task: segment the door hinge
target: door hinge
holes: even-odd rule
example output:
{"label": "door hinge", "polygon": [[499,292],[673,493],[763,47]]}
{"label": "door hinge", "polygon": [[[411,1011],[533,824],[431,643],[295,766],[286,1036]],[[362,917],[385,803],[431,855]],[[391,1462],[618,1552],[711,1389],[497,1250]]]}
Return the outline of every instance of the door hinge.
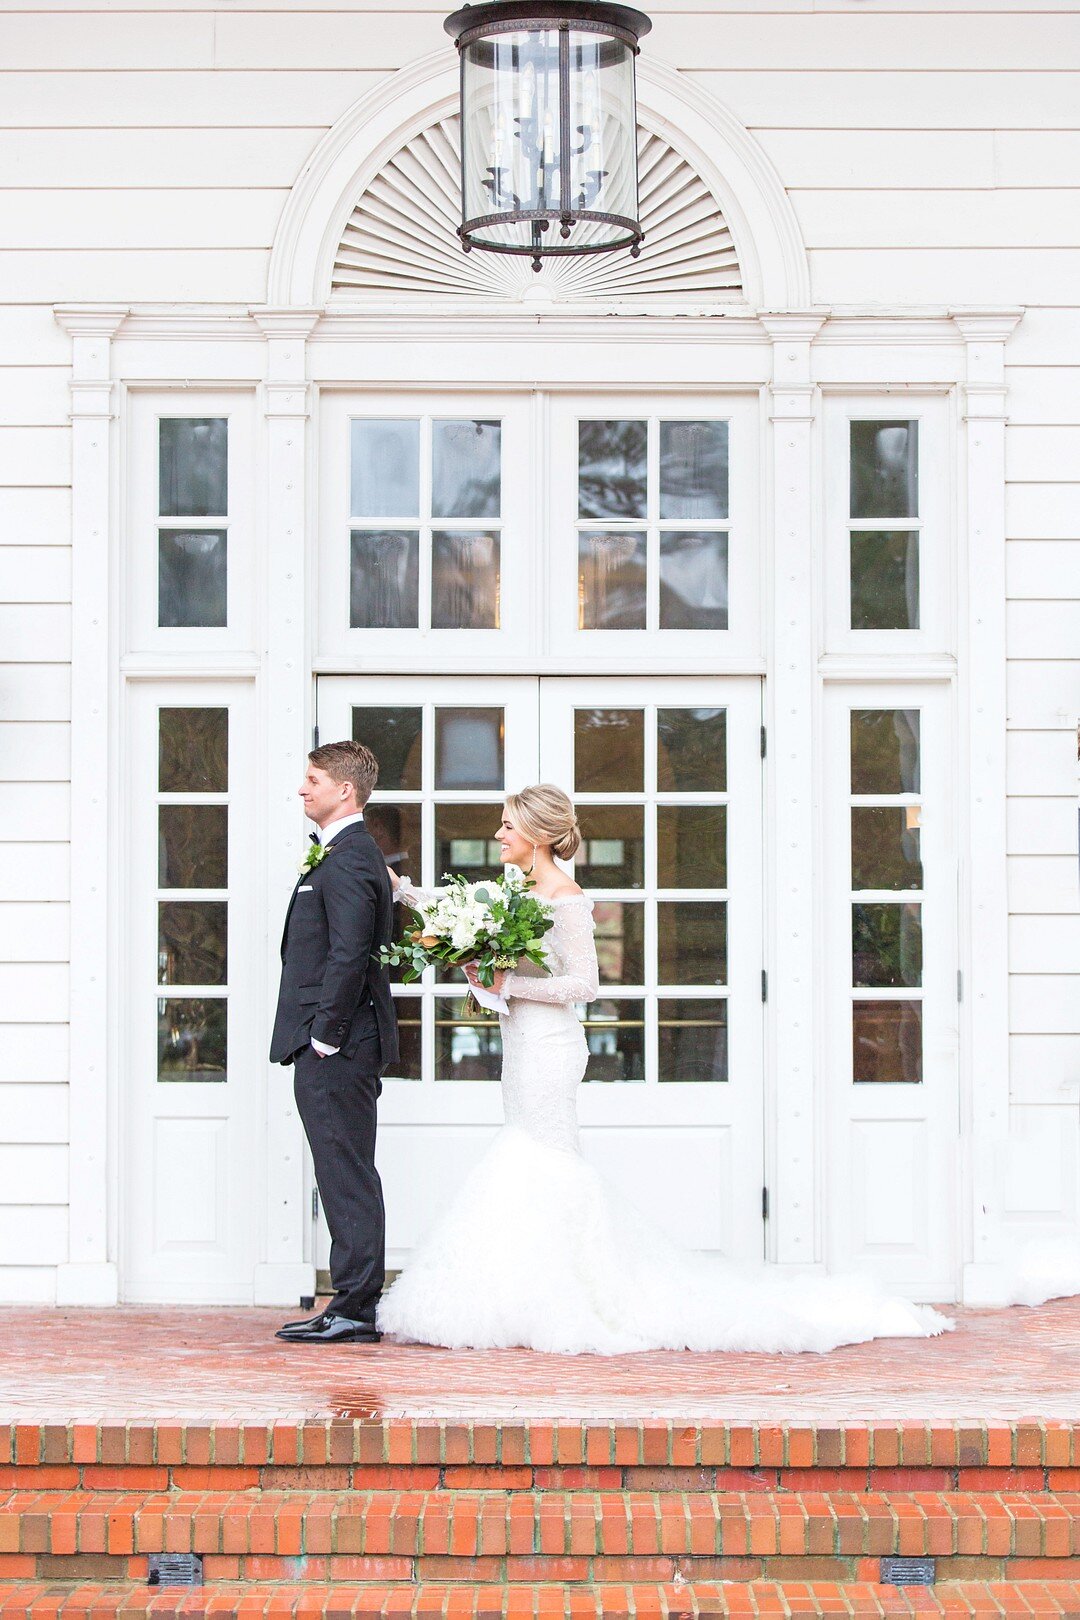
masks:
{"label": "door hinge", "polygon": [[763,968],[761,971],[761,999],[763,1003],[767,1001],[767,992],[768,988],[767,979],[767,971]]}
{"label": "door hinge", "polygon": [[956,975],[956,998],[958,1003],[962,1002],[963,998],[963,981],[962,970],[958,969]]}
{"label": "door hinge", "polygon": [[762,1218],[767,1219],[769,1215],[769,1195],[767,1187],[762,1187]]}
{"label": "door hinge", "polygon": [[320,736],[318,724],[314,724],[312,735],[313,741],[313,749],[317,749],[319,746],[319,740]]}
{"label": "door hinge", "polygon": [[317,1220],[319,1215],[319,1198],[318,1189],[314,1188],[312,1192],[311,1210],[312,1220]]}
{"label": "door hinge", "polygon": [[766,756],[767,750],[767,729],[763,724],[760,728],[760,756],[763,760]]}

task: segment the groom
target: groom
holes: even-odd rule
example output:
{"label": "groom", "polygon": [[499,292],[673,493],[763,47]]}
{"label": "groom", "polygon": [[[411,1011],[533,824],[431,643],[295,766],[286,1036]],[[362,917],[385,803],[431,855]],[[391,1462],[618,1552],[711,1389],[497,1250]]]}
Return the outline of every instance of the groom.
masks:
{"label": "groom", "polygon": [[270,1059],[294,1067],[294,1094],[312,1154],[319,1193],[331,1237],[330,1270],[335,1292],[327,1308],[313,1319],[284,1325],[276,1336],[295,1343],[377,1342],[376,1307],[384,1280],[384,1215],[381,1183],[374,1161],[380,1074],[398,1057],[397,1028],[387,969],[377,962],[379,947],[391,941],[392,893],[385,861],[364,823],[363,810],[378,778],[378,763],[369,749],[351,740],[313,749],[300,793],[307,817],[319,826],[287,910],[281,948],[282,972]]}

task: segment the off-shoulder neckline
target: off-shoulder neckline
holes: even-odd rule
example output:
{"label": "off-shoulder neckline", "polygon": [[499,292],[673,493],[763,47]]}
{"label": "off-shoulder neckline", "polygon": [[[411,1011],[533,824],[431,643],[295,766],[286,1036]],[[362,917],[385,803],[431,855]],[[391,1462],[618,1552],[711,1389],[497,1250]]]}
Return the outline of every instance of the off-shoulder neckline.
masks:
{"label": "off-shoulder neckline", "polygon": [[537,895],[544,905],[553,906],[558,906],[585,901],[591,906],[593,903],[590,897],[584,893],[565,895],[545,899]]}

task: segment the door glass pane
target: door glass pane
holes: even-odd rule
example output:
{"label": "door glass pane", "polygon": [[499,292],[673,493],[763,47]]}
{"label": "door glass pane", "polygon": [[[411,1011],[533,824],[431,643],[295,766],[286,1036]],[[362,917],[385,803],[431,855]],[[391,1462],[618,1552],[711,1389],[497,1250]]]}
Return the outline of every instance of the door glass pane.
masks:
{"label": "door glass pane", "polygon": [[158,983],[172,985],[225,985],[227,969],[227,903],[214,901],[169,901],[158,903]]}
{"label": "door glass pane", "polygon": [[851,742],[851,791],[856,794],[918,793],[920,788],[919,733],[919,711],[896,709],[851,710],[850,736]]}
{"label": "door glass pane", "polygon": [[852,531],[850,539],[850,620],[852,629],[918,629],[919,623],[919,531],[883,531]]}
{"label": "door glass pane", "polygon": [[[418,1081],[422,1079],[421,999],[417,997],[404,995],[395,997],[394,1006],[397,1018],[399,1057],[389,1074],[389,1078]],[[400,912],[403,908],[397,905],[394,912]]]}
{"label": "door glass pane", "polygon": [[227,471],[228,418],[162,418],[159,422],[159,515],[181,517],[224,517],[228,512]]}
{"label": "door glass pane", "polygon": [[852,888],[857,889],[916,889],[922,887],[922,868],[920,856],[919,806],[905,805],[894,807],[853,807],[851,813]]}
{"label": "door glass pane", "polygon": [[188,530],[160,529],[158,549],[158,624],[162,627],[224,628],[227,624],[227,532],[223,529]]}
{"label": "door glass pane", "polygon": [[728,517],[728,423],[724,421],[660,421],[660,519],[721,519]]}
{"label": "door glass pane", "polygon": [[431,625],[437,629],[498,629],[500,622],[500,541],[496,534],[434,531],[432,537]]}
{"label": "door glass pane", "polygon": [[437,882],[444,873],[462,874],[471,882],[500,875],[503,871],[498,844],[494,836],[501,817],[501,805],[489,804],[438,804],[435,808],[435,855],[434,868]]}
{"label": "door glass pane", "polygon": [[850,514],[852,518],[913,518],[918,516],[918,420],[880,421],[852,421],[850,445]]}
{"label": "door glass pane", "polygon": [[640,985],[645,981],[644,904],[599,900],[594,903],[593,917],[600,983],[612,985]]}
{"label": "door glass pane", "polygon": [[723,630],[728,628],[728,535],[721,531],[670,531],[660,535],[660,629],[702,629]]}
{"label": "door glass pane", "polygon": [[158,887],[172,889],[225,888],[227,884],[228,811],[226,806],[200,805],[161,805],[159,809],[159,860]]}
{"label": "door glass pane", "polygon": [[647,554],[646,537],[643,532],[582,530],[578,537],[579,593],[579,629],[644,629],[646,625],[646,582]]}
{"label": "door glass pane", "polygon": [[362,742],[372,750],[379,764],[378,788],[382,791],[419,791],[422,785],[422,709],[418,707],[384,708],[380,707],[352,706],[352,739]]}
{"label": "door glass pane", "polygon": [[719,708],[660,708],[657,715],[658,773],[657,787],[660,792],[722,792],[726,790],[726,710]]}
{"label": "door glass pane", "polygon": [[575,877],[583,888],[615,889],[642,888],[644,880],[644,811],[640,805],[578,805],[578,819],[583,841],[575,860]]}
{"label": "door glass pane", "polygon": [[640,709],[575,709],[574,714],[574,781],[577,792],[641,792],[644,787],[644,711]]}
{"label": "door glass pane", "polygon": [[658,1050],[660,1082],[727,1082],[728,1076],[727,999],[675,999],[661,998],[658,1004]]}
{"label": "door glass pane", "polygon": [[462,1019],[455,1015],[459,1002],[458,997],[436,997],[435,1001],[436,1015],[435,1046],[435,1081],[452,1080],[499,1081],[501,1067],[501,1041],[498,1021],[493,1018]]}
{"label": "door glass pane", "polygon": [[678,902],[657,903],[658,981],[666,986],[725,984],[727,947],[726,934],[727,907],[725,902]]}
{"label": "door glass pane", "polygon": [[416,518],[420,515],[419,498],[419,420],[354,419],[351,424],[351,517],[356,518]]}
{"label": "door glass pane", "polygon": [[712,889],[727,887],[726,854],[726,806],[661,805],[657,811],[657,882],[660,888]]}
{"label": "door glass pane", "polygon": [[913,903],[857,903],[852,905],[853,984],[858,987],[917,986],[921,984],[922,956],[921,905]]}
{"label": "door glass pane", "polygon": [[919,1001],[857,1000],[853,1004],[853,1078],[856,1083],[920,1083],[922,1079],[922,1007]]}
{"label": "door glass pane", "polygon": [[646,516],[647,490],[647,424],[643,421],[583,421],[579,421],[579,491],[578,514],[580,518],[610,518],[641,519]]}
{"label": "door glass pane", "polygon": [[354,531],[350,539],[350,628],[416,628],[419,623],[419,531]]}
{"label": "door glass pane", "polygon": [[162,707],[159,711],[159,792],[204,792],[225,793],[228,788],[228,708],[198,708]]}
{"label": "door glass pane", "polygon": [[437,518],[479,519],[500,516],[501,460],[501,423],[497,421],[467,420],[442,420],[432,424],[433,442],[432,515]]}
{"label": "door glass pane", "polygon": [[504,712],[502,708],[440,708],[435,709],[435,788],[440,789],[501,789],[504,784]]}
{"label": "door glass pane", "polygon": [[642,1000],[598,998],[583,1009],[583,1020],[589,1055],[585,1075],[585,1082],[642,1082],[645,1078],[645,1004]]}
{"label": "door glass pane", "polygon": [[420,883],[423,869],[421,836],[422,808],[419,803],[395,803],[379,798],[370,800],[364,810],[365,826],[374,839],[385,862],[396,871],[411,876],[416,883]]}
{"label": "door glass pane", "polygon": [[158,999],[158,1082],[222,1082],[226,1081],[227,1003],[226,999]]}

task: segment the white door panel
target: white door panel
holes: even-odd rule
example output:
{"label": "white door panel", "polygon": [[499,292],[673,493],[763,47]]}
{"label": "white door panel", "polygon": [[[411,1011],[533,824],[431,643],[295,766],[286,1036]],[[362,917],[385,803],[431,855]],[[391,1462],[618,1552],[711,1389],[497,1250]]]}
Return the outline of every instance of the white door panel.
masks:
{"label": "white door panel", "polygon": [[[603,988],[597,1002],[582,1010],[592,1054],[579,1099],[584,1151],[635,1201],[648,1207],[664,1187],[663,1225],[684,1243],[750,1259],[761,1256],[762,1114],[760,688],[757,680],[332,677],[319,681],[320,737],[357,736],[373,747],[383,767],[367,820],[393,864],[427,887],[452,869],[478,878],[500,870],[494,837],[505,793],[537,780],[553,780],[575,794],[587,838],[573,870],[595,899]],[[446,1204],[502,1119],[497,1023],[460,1017],[463,977],[437,985],[430,970],[423,983],[394,989],[404,1042],[399,1072],[383,1078],[379,1162],[386,1189],[389,1265],[401,1265],[424,1228]],[[579,788],[583,715],[593,763],[612,750],[607,716],[628,720],[639,745],[639,781],[608,793]]]}

